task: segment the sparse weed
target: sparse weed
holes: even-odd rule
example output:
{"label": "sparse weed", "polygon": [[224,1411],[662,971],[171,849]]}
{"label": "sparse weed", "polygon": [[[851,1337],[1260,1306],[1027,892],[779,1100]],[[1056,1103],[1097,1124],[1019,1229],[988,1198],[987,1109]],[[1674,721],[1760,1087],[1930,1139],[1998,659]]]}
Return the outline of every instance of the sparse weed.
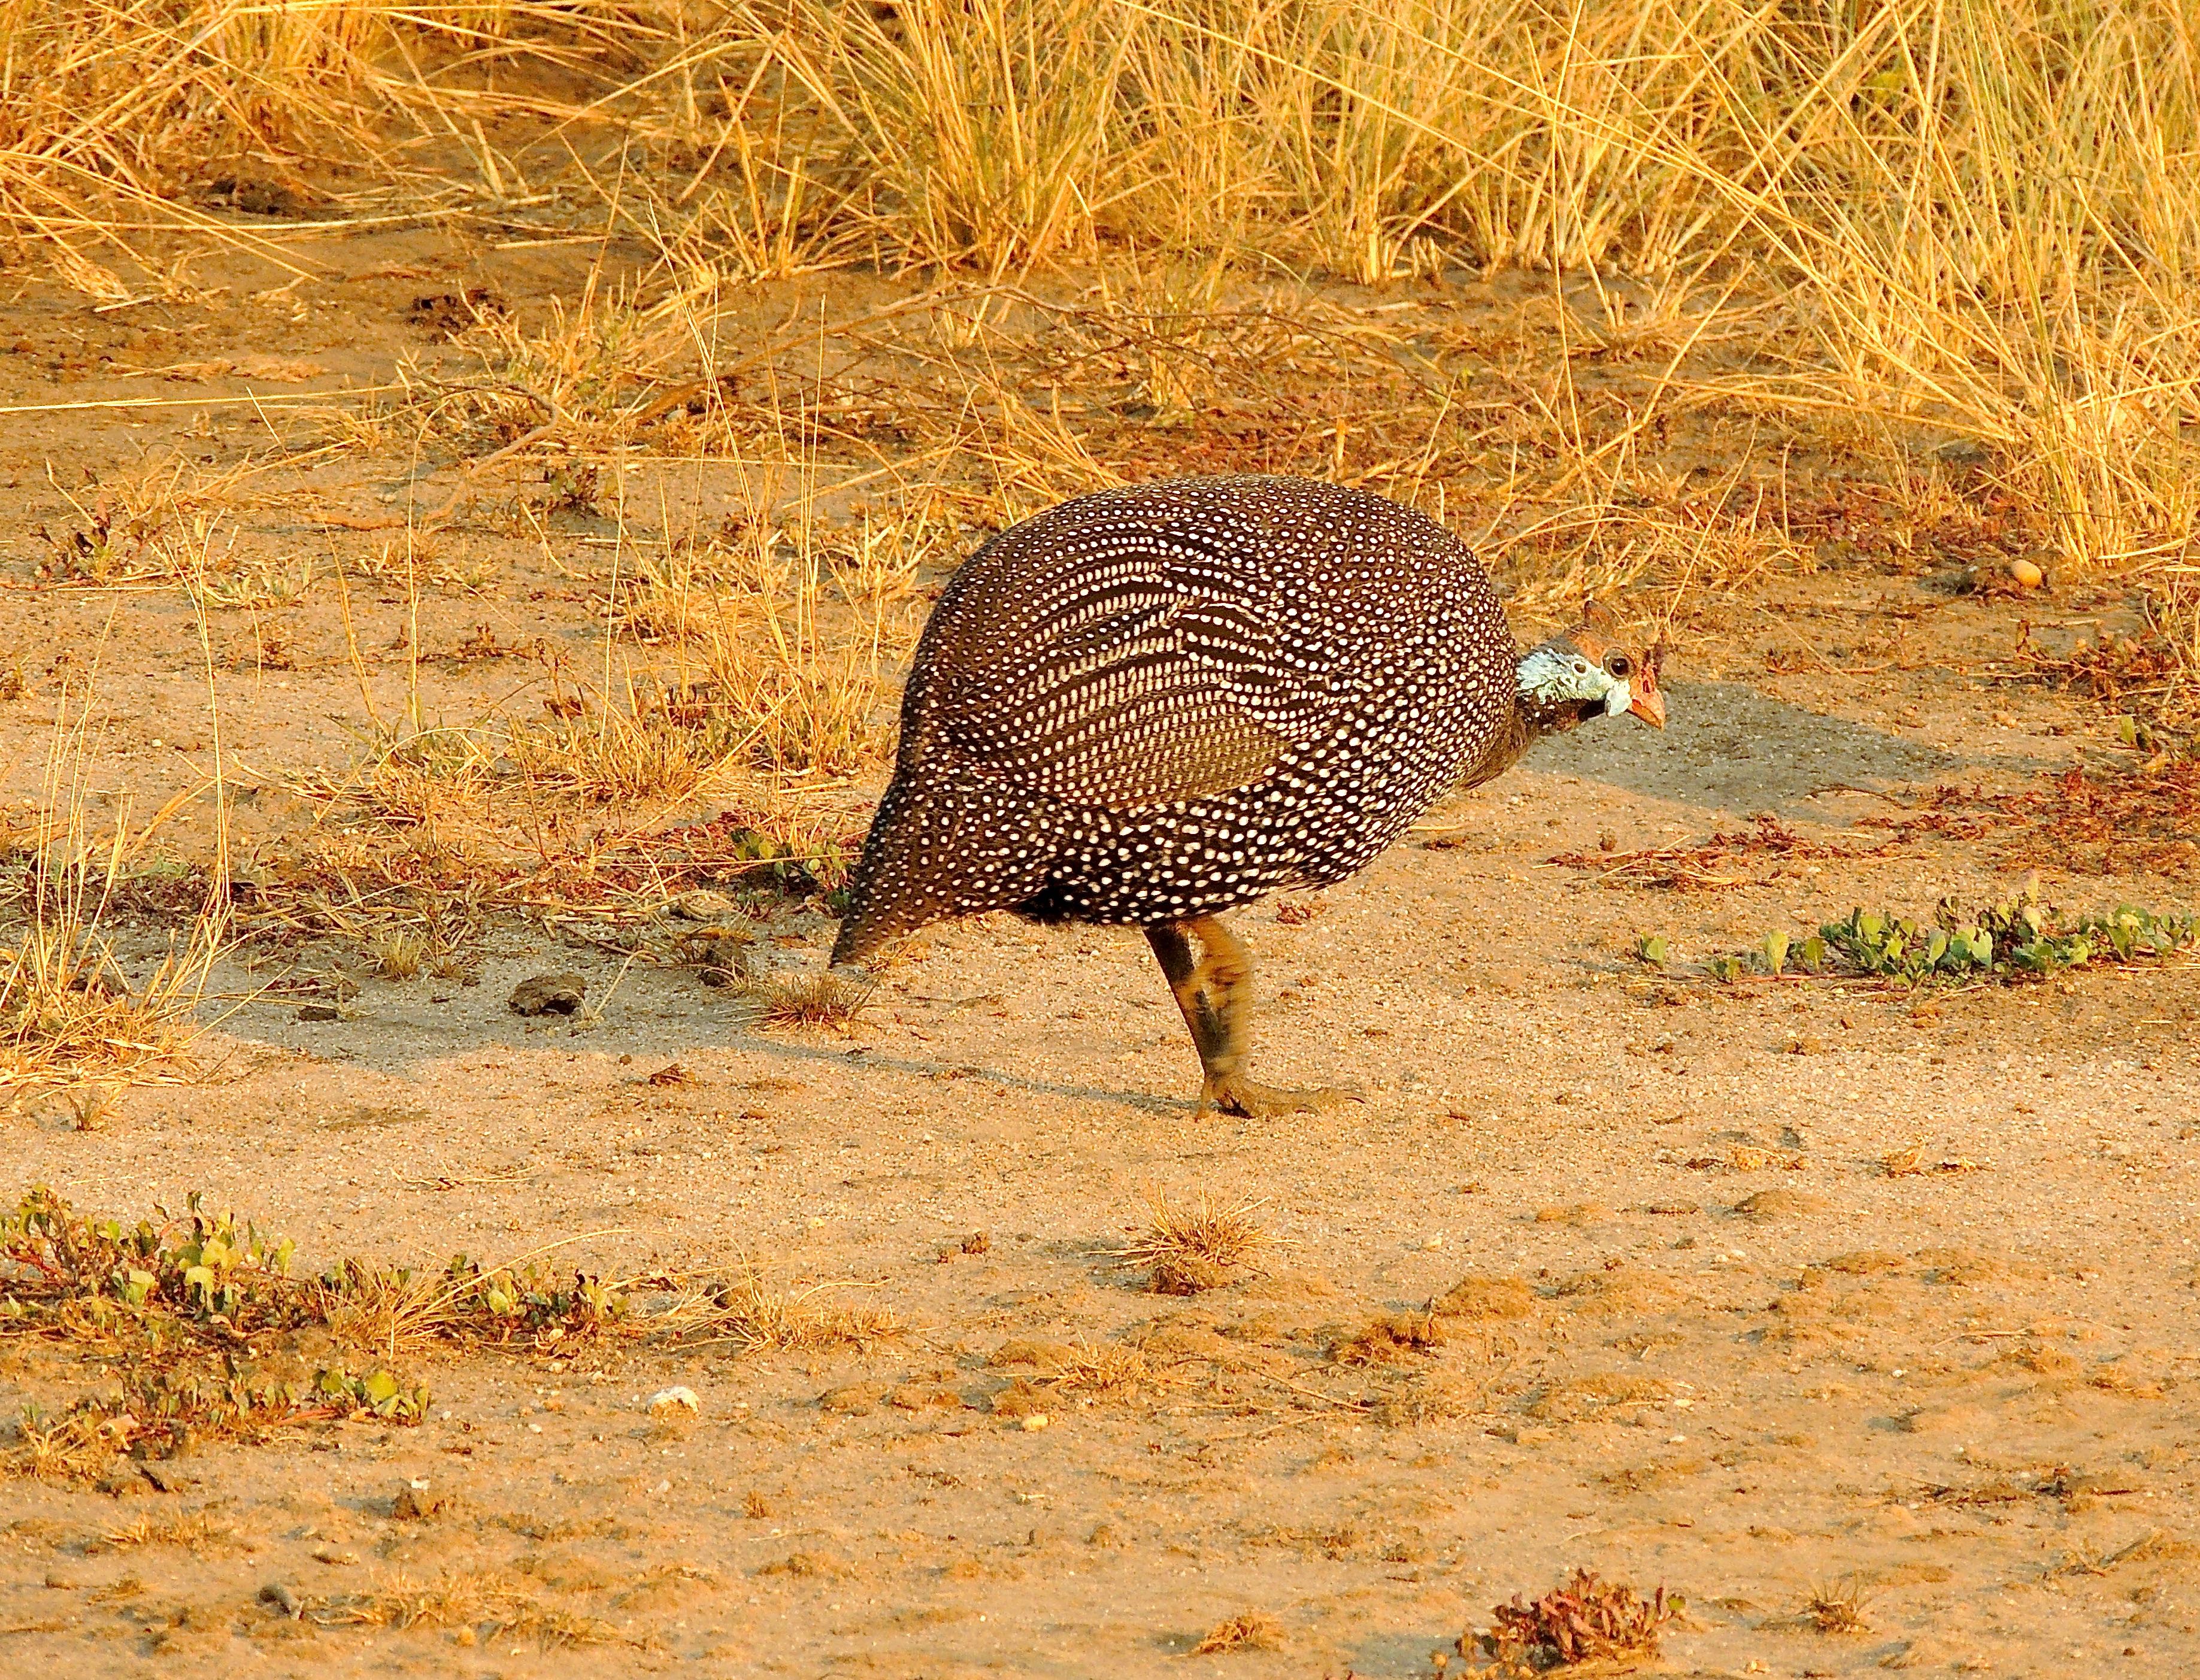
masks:
{"label": "sparse weed", "polygon": [[348,1260],[315,1277],[293,1273],[294,1244],[269,1238],[231,1214],[208,1214],[194,1194],[184,1218],[137,1222],[89,1219],[47,1189],[37,1188],[0,1225],[0,1325],[113,1348],[145,1367],[125,1395],[94,1397],[57,1420],[29,1420],[12,1464],[25,1474],[98,1474],[124,1450],[167,1450],[193,1434],[249,1436],[260,1430],[354,1413],[410,1423],[423,1415],[426,1394],[383,1367],[330,1365],[307,1377],[270,1377],[239,1371],[232,1356],[250,1338],[323,1331],[339,1345],[384,1359],[437,1340],[483,1346],[547,1347],[612,1328],[626,1317],[625,1291],[582,1273],[562,1282],[529,1261],[489,1267],[460,1255],[441,1272],[424,1275]]}
{"label": "sparse weed", "polygon": [[2162,730],[2189,727],[2200,717],[2200,584],[2182,571],[2170,573],[2141,597],[2146,623],[2137,634],[2117,634],[2102,629],[2057,654],[2034,641],[2030,623],[2022,626],[2016,656],[2047,684],[2083,691],[2120,715],[2119,735],[2128,745],[2150,752],[2162,746]]}
{"label": "sparse weed", "polygon": [[9,1308],[15,1315],[84,1314],[91,1324],[137,1314],[156,1314],[185,1326],[218,1322],[226,1332],[286,1328],[298,1321],[296,1286],[289,1272],[295,1246],[285,1238],[276,1242],[229,1214],[208,1215],[194,1193],[183,1220],[140,1220],[133,1226],[80,1215],[65,1200],[42,1186],[32,1189],[0,1223],[0,1261],[9,1272]]}
{"label": "sparse weed", "polygon": [[2165,752],[2154,762],[2126,773],[2089,771],[2082,765],[2043,779],[2041,784],[2006,801],[2013,814],[2037,823],[2037,844],[2068,860],[2069,866],[2102,874],[2131,871],[2182,873],[2200,862],[2200,757],[2170,758]]}
{"label": "sparse weed", "polygon": [[0,1472],[54,1481],[97,1479],[126,1455],[151,1460],[173,1457],[200,1443],[219,1439],[255,1439],[275,1429],[345,1417],[376,1418],[398,1424],[417,1424],[424,1417],[429,1396],[424,1387],[408,1386],[387,1369],[371,1369],[364,1377],[333,1366],[300,1380],[243,1377],[209,1370],[156,1369],[125,1383],[121,1392],[89,1396],[55,1420],[27,1410],[18,1423],[19,1445],[0,1458]]}
{"label": "sparse weed", "polygon": [[388,1267],[347,1260],[310,1283],[307,1311],[340,1340],[350,1345],[389,1352],[437,1340],[480,1345],[541,1348],[606,1331],[626,1318],[629,1304],[625,1290],[582,1271],[565,1281],[531,1260],[492,1267],[459,1254],[438,1273]]}
{"label": "sparse weed", "polygon": [[98,586],[168,576],[167,566],[148,553],[172,510],[161,506],[132,510],[102,499],[86,507],[70,498],[77,513],[77,521],[59,536],[42,524],[30,533],[45,543],[50,558],[39,566],[40,576],[50,580]]}

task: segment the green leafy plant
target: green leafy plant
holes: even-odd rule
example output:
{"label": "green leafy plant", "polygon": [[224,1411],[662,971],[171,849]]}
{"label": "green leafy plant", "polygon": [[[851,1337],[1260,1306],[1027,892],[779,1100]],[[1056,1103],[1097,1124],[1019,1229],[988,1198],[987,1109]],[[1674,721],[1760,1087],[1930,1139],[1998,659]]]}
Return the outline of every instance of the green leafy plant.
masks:
{"label": "green leafy plant", "polygon": [[1943,899],[1930,921],[1860,908],[1799,943],[1776,929],[1746,952],[1713,957],[1706,966],[1711,978],[1735,984],[1755,971],[1776,976],[1793,968],[1816,974],[1828,970],[1917,986],[1937,981],[1986,980],[2004,982],[2044,977],[2088,964],[2153,961],[2200,946],[2200,916],[2119,905],[2109,914],[2067,918],[2027,891],[1967,916],[1952,898]]}
{"label": "green leafy plant", "polygon": [[1921,923],[1887,913],[1856,910],[1843,922],[1826,923],[1820,930],[1830,951],[1852,972],[1918,982],[1934,976],[1958,977],[1992,971],[1995,963],[1995,935],[1992,927],[1977,924]]}
{"label": "green leafy plant", "polygon": [[[241,1332],[262,1325],[282,1326],[298,1321],[290,1301],[295,1291],[289,1272],[295,1245],[288,1239],[272,1241],[231,1214],[208,1215],[195,1191],[188,1199],[186,1218],[159,1226],[145,1220],[127,1226],[117,1220],[97,1220],[78,1214],[65,1199],[40,1185],[23,1196],[15,1212],[0,1221],[0,1279],[10,1272],[50,1299],[104,1302],[138,1313],[155,1312]],[[17,1293],[10,1289],[6,1303],[20,1305]]]}
{"label": "green leafy plant", "polygon": [[424,1416],[429,1393],[425,1386],[408,1386],[388,1369],[375,1369],[362,1378],[339,1368],[320,1370],[312,1384],[313,1394],[348,1414],[366,1414],[377,1418],[415,1424]]}
{"label": "green leafy plant", "polygon": [[460,1313],[460,1322],[483,1334],[576,1332],[611,1323],[625,1315],[628,1303],[624,1292],[589,1274],[576,1272],[569,1283],[560,1283],[555,1275],[531,1262],[518,1267],[486,1268],[462,1254],[451,1261],[444,1275],[454,1288],[453,1304]]}

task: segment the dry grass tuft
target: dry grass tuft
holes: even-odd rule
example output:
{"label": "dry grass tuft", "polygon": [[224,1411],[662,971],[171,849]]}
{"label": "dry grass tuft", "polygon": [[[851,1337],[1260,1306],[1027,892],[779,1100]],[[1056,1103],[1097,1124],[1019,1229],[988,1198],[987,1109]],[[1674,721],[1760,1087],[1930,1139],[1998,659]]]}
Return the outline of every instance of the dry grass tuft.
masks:
{"label": "dry grass tuft", "polygon": [[1114,1252],[1126,1264],[1150,1266],[1149,1285],[1156,1293],[1185,1296],[1231,1285],[1258,1273],[1258,1260],[1272,1240],[1255,1216],[1266,1198],[1217,1205],[1203,1190],[1191,1206],[1171,1203],[1165,1197],[1155,1197],[1148,1228],[1135,1240]]}
{"label": "dry grass tuft", "polygon": [[747,1351],[792,1350],[840,1346],[865,1348],[902,1334],[903,1326],[891,1311],[843,1302],[834,1298],[839,1291],[870,1285],[833,1280],[797,1288],[774,1288],[752,1270],[733,1282],[696,1291],[652,1323],[686,1346],[732,1344]]}
{"label": "dry grass tuft", "polygon": [[672,540],[658,553],[646,554],[613,590],[613,622],[658,659],[652,668],[627,674],[512,732],[509,750],[538,787],[565,787],[594,804],[681,799],[700,791],[795,788],[871,771],[883,764],[891,716],[890,666],[912,643],[919,602],[911,593],[917,569],[938,547],[941,528],[924,513],[864,520],[843,534],[805,512],[799,489],[792,512],[758,503],[716,537]]}
{"label": "dry grass tuft", "polygon": [[1872,1594],[1860,1580],[1852,1578],[1838,1583],[1813,1587],[1805,1596],[1798,1615],[1819,1632],[1828,1634],[1852,1634],[1869,1631],[1869,1624],[1864,1613]]}
{"label": "dry grass tuft", "polygon": [[498,1636],[535,1639],[547,1648],[617,1643],[626,1637],[610,1622],[548,1602],[534,1587],[508,1576],[491,1572],[465,1572],[448,1575],[430,1584],[395,1574],[371,1591],[299,1600],[296,1614],[323,1627],[469,1628]]}
{"label": "dry grass tuft", "polygon": [[[490,908],[507,894],[539,906],[547,897],[629,922],[641,891],[746,875],[805,893],[840,885],[862,820],[861,779],[881,772],[892,742],[893,676],[925,603],[916,576],[959,540],[931,495],[904,506],[865,506],[846,524],[816,514],[816,475],[806,467],[758,474],[746,506],[713,533],[674,533],[625,546],[598,587],[605,627],[600,654],[577,660],[544,642],[518,651],[541,667],[538,714],[484,717],[465,727],[424,727],[412,700],[402,719],[372,719],[374,746],[349,776],[312,779],[298,791],[326,801],[328,815],[305,841],[307,868],[265,915],[278,916],[319,881],[348,898],[362,878],[416,897],[471,894]],[[836,998],[824,987],[806,1005],[831,1019]],[[683,819],[706,800],[718,813],[701,822]]]}
{"label": "dry grass tuft", "polygon": [[377,936],[370,945],[369,954],[376,973],[393,980],[406,981],[418,978],[426,965],[430,946],[426,937],[418,933],[401,929],[389,931]]}
{"label": "dry grass tuft", "polygon": [[[134,986],[125,975],[106,928],[114,901],[128,883],[135,856],[170,807],[142,831],[133,833],[128,801],[118,801],[112,831],[103,840],[91,834],[86,771],[91,709],[65,696],[50,736],[42,797],[25,850],[0,871],[0,895],[11,887],[20,922],[0,940],[0,1096],[15,1097],[45,1088],[103,1092],[108,1103],[121,1086],[184,1077],[209,972],[227,941],[226,876],[217,869],[184,934]],[[80,1129],[93,1129],[105,1105],[87,1094],[79,1106]]]}
{"label": "dry grass tuft", "polygon": [[146,1514],[120,1528],[108,1531],[85,1546],[88,1552],[97,1554],[155,1546],[182,1547],[204,1557],[228,1550],[249,1552],[257,1549],[257,1544],[232,1522],[220,1519],[206,1510],[169,1516]]}
{"label": "dry grass tuft", "polygon": [[1214,1654],[1241,1650],[1276,1652],[1287,1648],[1287,1635],[1284,1625],[1275,1618],[1262,1612],[1250,1611],[1234,1615],[1216,1624],[1193,1647],[1191,1654]]}
{"label": "dry grass tuft", "polygon": [[0,947],[0,1091],[75,1087],[94,1080],[109,1094],[117,1085],[183,1077],[188,1071],[187,1049],[198,1033],[196,1009],[202,992],[208,949],[167,963],[136,991],[120,978],[109,945],[97,933],[65,916],[54,922],[24,929],[12,947]]}
{"label": "dry grass tuft", "polygon": [[[1159,1373],[1144,1348],[1131,1343],[1102,1343],[1084,1337],[1074,1343],[1011,1340],[996,1349],[986,1362],[995,1367],[1027,1367],[1029,1377],[1018,1377],[1009,1393],[1035,1400],[1034,1384],[1042,1384],[1049,1391],[1069,1393],[1091,1397],[1126,1398],[1156,1380]],[[1003,1410],[1003,1403],[997,1396],[995,1410]]]}
{"label": "dry grass tuft", "polygon": [[1099,1396],[1125,1397],[1146,1385],[1156,1374],[1144,1350],[1129,1343],[1102,1344],[1082,1339],[1074,1345],[1070,1356],[1046,1376],[1063,1390]]}
{"label": "dry grass tuft", "polygon": [[788,976],[761,976],[740,982],[737,992],[757,1009],[760,1019],[775,1025],[845,1027],[853,1022],[875,991],[875,983],[834,969],[816,973]]}
{"label": "dry grass tuft", "polygon": [[[174,0],[161,6],[46,5],[37,0],[3,0],[0,31],[10,50],[0,65],[0,240],[38,247],[65,280],[108,303],[193,291],[187,260],[159,264],[163,233],[251,252],[303,278],[279,243],[252,230],[251,220],[325,219],[335,206],[306,181],[314,162],[333,158],[394,164],[390,144],[420,120],[472,134],[478,78],[464,66],[476,54],[560,61],[583,73],[590,60],[617,62],[619,41],[652,32],[639,15],[522,0],[430,15],[375,0],[343,0],[272,10],[233,0]],[[486,147],[472,159],[488,188],[497,178]]]}
{"label": "dry grass tuft", "polygon": [[1330,1349],[1330,1359],[1341,1365],[1359,1366],[1396,1364],[1431,1353],[1444,1346],[1449,1339],[1442,1319],[1431,1313],[1386,1313],[1375,1315],[1360,1328],[1337,1340]]}

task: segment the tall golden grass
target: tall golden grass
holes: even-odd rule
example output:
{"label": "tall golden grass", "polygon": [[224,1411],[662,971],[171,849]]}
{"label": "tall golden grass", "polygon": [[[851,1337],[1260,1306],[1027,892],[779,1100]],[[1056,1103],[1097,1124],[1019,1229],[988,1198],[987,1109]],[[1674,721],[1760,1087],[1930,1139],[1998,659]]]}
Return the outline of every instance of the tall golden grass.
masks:
{"label": "tall golden grass", "polygon": [[1459,264],[1556,266],[1607,278],[1735,274],[1790,301],[1778,361],[1739,383],[1763,400],[1940,424],[2000,451],[2018,487],[2054,509],[2061,545],[2075,559],[2133,562],[2190,546],[2200,504],[2193,442],[2200,387],[2200,12],[2184,0],[1845,0],[1781,8],[1726,0],[750,0],[406,6],[348,0],[271,7],[212,0],[131,5],[0,0],[0,226],[43,246],[69,279],[111,297],[143,287],[155,228],[267,241],[191,201],[210,158],[410,157],[409,179],[462,179],[491,199],[576,158],[625,221],[723,278],[770,278],[851,260],[1007,274],[1134,248],[1370,284]]}
{"label": "tall golden grass", "polygon": [[205,206],[206,189],[219,178],[276,175],[278,185],[302,182],[308,161],[379,163],[418,187],[435,179],[418,163],[397,167],[400,146],[429,140],[500,197],[507,188],[480,124],[512,108],[547,109],[527,92],[506,92],[499,76],[511,60],[571,82],[629,73],[642,61],[623,42],[653,40],[658,30],[637,9],[585,0],[483,0],[483,3],[407,6],[366,0],[0,0],[0,239],[36,240],[69,282],[111,302],[142,295],[155,233],[188,233],[285,260],[277,241]]}

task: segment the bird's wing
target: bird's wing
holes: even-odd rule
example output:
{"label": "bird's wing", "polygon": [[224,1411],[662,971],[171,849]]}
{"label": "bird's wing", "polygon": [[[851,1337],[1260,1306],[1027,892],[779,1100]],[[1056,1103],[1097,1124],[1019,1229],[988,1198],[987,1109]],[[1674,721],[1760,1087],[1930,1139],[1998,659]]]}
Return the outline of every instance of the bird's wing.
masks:
{"label": "bird's wing", "polygon": [[1211,567],[1163,553],[1116,562],[1090,584],[1022,573],[1012,591],[979,587],[962,617],[986,633],[961,638],[947,625],[942,672],[952,698],[941,709],[943,728],[972,767],[1063,802],[1122,810],[1205,797],[1245,787],[1264,776],[1291,746],[1320,740],[1355,690],[1329,653],[1292,637],[1273,604],[1235,578],[1226,597]]}

